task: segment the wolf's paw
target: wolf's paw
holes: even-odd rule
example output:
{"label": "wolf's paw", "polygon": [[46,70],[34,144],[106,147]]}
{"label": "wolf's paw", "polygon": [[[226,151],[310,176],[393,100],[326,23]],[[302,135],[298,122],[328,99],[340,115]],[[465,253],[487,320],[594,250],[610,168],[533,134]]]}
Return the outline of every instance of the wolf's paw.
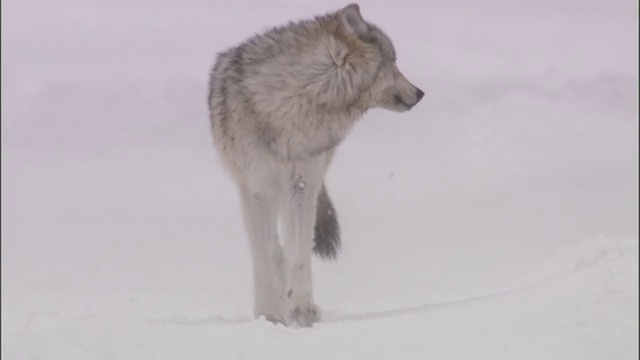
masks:
{"label": "wolf's paw", "polygon": [[274,324],[275,325],[280,325],[278,324],[284,325],[287,323],[279,316],[274,316],[270,315],[268,316],[260,316],[257,318],[265,318],[263,319]]}
{"label": "wolf's paw", "polygon": [[254,310],[254,318],[259,319],[261,318],[265,320],[274,324],[281,324],[286,325],[286,317],[284,316],[287,312],[283,311],[282,312],[282,308],[261,306],[261,307],[256,306]]}
{"label": "wolf's paw", "polygon": [[320,321],[321,317],[321,311],[316,305],[312,304],[307,304],[303,306],[295,305],[289,314],[289,319],[288,323],[295,326],[296,325],[302,327],[311,327],[315,323]]}

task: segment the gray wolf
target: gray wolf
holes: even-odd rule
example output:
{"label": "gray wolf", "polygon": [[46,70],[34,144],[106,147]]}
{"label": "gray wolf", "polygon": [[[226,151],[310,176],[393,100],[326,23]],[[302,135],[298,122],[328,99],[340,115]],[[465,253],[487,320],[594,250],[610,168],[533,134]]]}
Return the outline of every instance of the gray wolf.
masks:
{"label": "gray wolf", "polygon": [[362,18],[358,4],[351,4],[335,12],[271,29],[219,54],[211,71],[208,98],[213,140],[221,161],[239,189],[245,226],[250,241],[254,283],[254,316],[290,326],[310,326],[320,320],[320,309],[313,303],[311,257],[313,253],[325,259],[335,259],[340,247],[340,231],[336,212],[327,193],[324,178],[337,147],[345,138],[356,121],[372,108],[382,108],[397,112],[407,111],[420,101],[424,93],[405,78],[396,67],[396,53],[391,40],[380,28]]}

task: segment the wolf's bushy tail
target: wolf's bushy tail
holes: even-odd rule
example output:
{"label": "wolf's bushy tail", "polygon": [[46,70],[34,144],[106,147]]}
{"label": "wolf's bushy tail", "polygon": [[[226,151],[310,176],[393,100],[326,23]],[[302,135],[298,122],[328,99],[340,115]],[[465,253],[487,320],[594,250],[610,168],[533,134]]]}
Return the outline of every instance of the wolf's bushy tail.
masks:
{"label": "wolf's bushy tail", "polygon": [[314,253],[324,260],[336,260],[341,245],[340,230],[339,224],[337,218],[337,214],[332,204],[328,195],[324,183],[318,195],[316,213],[316,219],[314,241]]}

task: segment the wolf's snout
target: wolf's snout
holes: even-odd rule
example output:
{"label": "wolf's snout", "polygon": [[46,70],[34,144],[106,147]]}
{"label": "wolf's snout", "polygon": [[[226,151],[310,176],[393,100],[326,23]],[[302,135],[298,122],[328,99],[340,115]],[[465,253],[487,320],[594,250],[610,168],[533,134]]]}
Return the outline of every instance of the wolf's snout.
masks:
{"label": "wolf's snout", "polygon": [[420,102],[424,95],[424,93],[421,89],[417,88],[415,88],[415,101],[411,101],[413,102],[409,104],[407,104],[407,108],[410,109],[411,109]]}

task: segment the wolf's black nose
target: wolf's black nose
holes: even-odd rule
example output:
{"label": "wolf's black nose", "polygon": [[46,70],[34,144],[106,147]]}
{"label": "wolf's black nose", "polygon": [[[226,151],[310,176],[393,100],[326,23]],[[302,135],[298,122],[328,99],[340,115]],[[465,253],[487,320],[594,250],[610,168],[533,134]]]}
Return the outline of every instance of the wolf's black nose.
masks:
{"label": "wolf's black nose", "polygon": [[419,89],[418,88],[416,92],[417,100],[416,102],[419,102],[423,97],[424,96],[424,92],[421,90]]}

